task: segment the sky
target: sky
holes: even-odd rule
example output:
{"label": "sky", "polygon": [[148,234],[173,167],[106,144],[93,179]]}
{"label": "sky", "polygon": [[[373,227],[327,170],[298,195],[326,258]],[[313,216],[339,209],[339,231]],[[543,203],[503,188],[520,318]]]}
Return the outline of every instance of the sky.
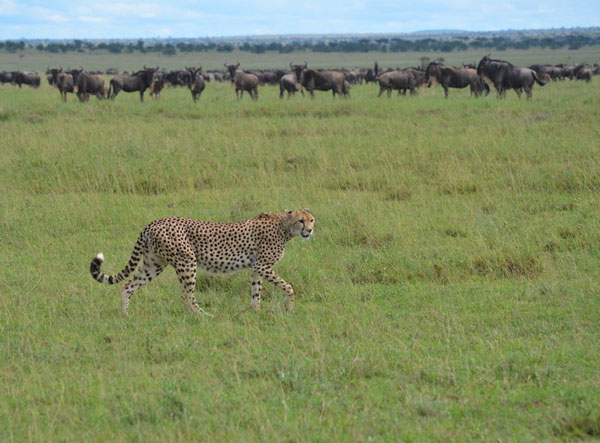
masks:
{"label": "sky", "polygon": [[538,29],[600,26],[600,0],[528,0],[447,0],[439,1],[359,0],[297,1],[235,0],[222,1],[160,0],[135,1],[125,0],[89,2],[82,3],[72,0],[0,0],[0,39],[41,38],[66,39],[180,37],[210,37],[252,35],[319,34],[401,33],[429,30],[445,30],[488,31],[512,29]]}

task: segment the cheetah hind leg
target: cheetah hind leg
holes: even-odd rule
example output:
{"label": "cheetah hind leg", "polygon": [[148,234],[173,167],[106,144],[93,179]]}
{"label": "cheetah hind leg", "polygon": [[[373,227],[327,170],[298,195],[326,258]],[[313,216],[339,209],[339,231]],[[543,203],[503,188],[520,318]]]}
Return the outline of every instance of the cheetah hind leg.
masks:
{"label": "cheetah hind leg", "polygon": [[187,261],[179,263],[175,266],[176,273],[181,285],[183,302],[191,309],[194,314],[202,314],[210,316],[214,315],[203,310],[198,304],[194,294],[196,283],[197,265],[195,261]]}
{"label": "cheetah hind leg", "polygon": [[157,259],[151,259],[145,257],[142,265],[136,271],[133,278],[125,284],[122,290],[121,301],[121,311],[123,315],[128,315],[128,308],[131,298],[138,289],[148,283],[161,273],[165,269],[165,265]]}

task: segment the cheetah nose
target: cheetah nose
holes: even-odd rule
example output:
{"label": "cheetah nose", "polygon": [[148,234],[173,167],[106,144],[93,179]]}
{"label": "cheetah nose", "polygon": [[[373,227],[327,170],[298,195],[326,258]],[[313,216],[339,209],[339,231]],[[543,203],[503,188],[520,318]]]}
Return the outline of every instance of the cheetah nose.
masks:
{"label": "cheetah nose", "polygon": [[313,229],[308,229],[307,231],[310,235],[312,233]]}

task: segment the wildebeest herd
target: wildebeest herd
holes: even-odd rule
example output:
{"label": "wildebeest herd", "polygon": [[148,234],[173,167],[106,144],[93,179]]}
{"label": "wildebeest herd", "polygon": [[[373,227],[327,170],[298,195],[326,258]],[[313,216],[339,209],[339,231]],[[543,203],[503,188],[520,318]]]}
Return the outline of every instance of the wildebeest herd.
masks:
{"label": "wildebeest herd", "polygon": [[[113,69],[103,72],[88,72],[82,69],[48,68],[46,72],[48,83],[57,88],[63,101],[67,102],[67,93],[75,93],[80,102],[86,102],[92,94],[101,99],[115,99],[120,92],[138,92],[142,102],[146,90],[150,90],[150,96],[157,100],[165,86],[181,86],[189,88],[193,101],[199,99],[208,81],[230,81],[239,100],[245,92],[254,100],[258,100],[258,86],[266,84],[279,85],[281,99],[287,94],[288,99],[298,91],[304,96],[304,89],[314,98],[314,91],[332,91],[333,96],[350,97],[350,90],[353,84],[376,83],[380,86],[378,97],[387,92],[388,98],[394,89],[404,96],[408,90],[414,96],[418,88],[424,86],[431,87],[434,81],[443,87],[446,99],[450,88],[470,88],[471,95],[475,97],[489,94],[491,85],[495,88],[498,98],[505,98],[507,90],[513,89],[519,98],[524,91],[527,98],[531,98],[534,84],[542,86],[548,82],[569,79],[590,82],[593,76],[600,74],[600,65],[534,65],[527,67],[514,66],[507,61],[493,59],[488,56],[483,57],[477,66],[467,65],[460,67],[446,66],[438,61],[430,62],[427,67],[381,70],[376,62],[373,69],[349,70],[320,70],[309,68],[308,64],[290,64],[290,70],[240,70],[240,63],[225,66],[225,70],[204,72],[202,67],[187,67],[183,70],[162,71],[157,67],[147,67],[132,73],[125,72],[120,75]],[[14,71],[0,73],[0,83],[11,83],[20,87],[24,84],[36,88],[40,87],[40,76],[36,73]],[[102,75],[115,75],[106,85]]]}

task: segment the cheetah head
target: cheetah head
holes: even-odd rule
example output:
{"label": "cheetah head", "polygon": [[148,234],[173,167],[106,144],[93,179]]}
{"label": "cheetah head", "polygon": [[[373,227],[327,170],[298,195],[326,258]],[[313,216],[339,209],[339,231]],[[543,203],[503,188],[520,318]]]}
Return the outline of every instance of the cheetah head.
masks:
{"label": "cheetah head", "polygon": [[286,215],[284,223],[292,236],[300,236],[304,239],[309,239],[314,231],[314,226],[315,220],[313,215],[307,208],[302,210],[290,211],[286,211]]}

